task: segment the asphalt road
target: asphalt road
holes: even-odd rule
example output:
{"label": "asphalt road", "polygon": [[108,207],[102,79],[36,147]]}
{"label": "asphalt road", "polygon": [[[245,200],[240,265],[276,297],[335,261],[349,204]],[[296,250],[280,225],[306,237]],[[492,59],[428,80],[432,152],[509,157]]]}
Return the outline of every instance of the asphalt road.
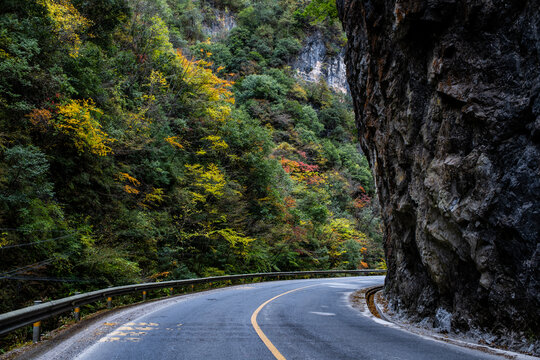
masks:
{"label": "asphalt road", "polygon": [[[350,293],[360,288],[383,283],[383,276],[267,282],[227,288],[180,297],[163,304],[159,302],[145,305],[147,309],[142,316],[123,316],[121,312],[110,319],[100,319],[100,330],[89,328],[79,334],[79,342],[83,336],[88,344],[79,348],[77,354],[70,353],[69,357],[81,360],[116,359],[270,359],[382,359],[440,360],[449,359],[501,359],[491,355],[424,338],[374,321],[349,305],[348,298]],[[41,354],[46,359],[66,358],[65,352],[54,349]]]}

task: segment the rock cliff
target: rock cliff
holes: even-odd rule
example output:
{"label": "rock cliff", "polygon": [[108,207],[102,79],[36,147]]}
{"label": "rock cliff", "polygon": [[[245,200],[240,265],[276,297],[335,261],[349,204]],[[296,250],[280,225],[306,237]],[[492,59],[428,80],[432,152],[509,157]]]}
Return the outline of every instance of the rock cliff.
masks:
{"label": "rock cliff", "polygon": [[[508,335],[538,344],[540,308],[540,8],[537,1],[499,0],[338,0],[338,10],[349,40],[345,61],[363,149],[371,163],[382,207],[386,233],[385,246],[389,271],[385,288],[392,305],[417,320],[431,319],[436,327],[453,331],[481,330],[495,335],[492,342],[499,342]],[[527,350],[538,353],[534,345]]]}
{"label": "rock cliff", "polygon": [[[345,50],[343,47],[340,52],[334,53],[328,49],[328,42],[336,41],[325,38],[321,31],[316,29],[312,29],[304,40],[300,52],[290,64],[292,68],[296,70],[299,78],[309,82],[318,82],[323,79],[333,91],[344,93],[348,93],[348,88],[346,72],[344,60]],[[213,8],[202,23],[202,30],[204,35],[214,41],[224,40],[229,34],[232,29],[237,26],[237,14],[226,9],[225,10]]]}
{"label": "rock cliff", "polygon": [[211,14],[206,17],[212,20],[203,21],[202,26],[203,33],[213,41],[217,41],[225,39],[229,34],[230,31],[237,25],[236,21],[236,17],[228,9],[224,10],[215,8],[211,10]]}
{"label": "rock cliff", "polygon": [[348,88],[344,58],[344,49],[336,54],[329,54],[323,36],[320,31],[316,31],[305,39],[303,47],[292,67],[298,71],[298,75],[304,80],[312,82],[317,82],[321,79],[325,80],[330,88],[336,91],[344,93],[348,92]]}

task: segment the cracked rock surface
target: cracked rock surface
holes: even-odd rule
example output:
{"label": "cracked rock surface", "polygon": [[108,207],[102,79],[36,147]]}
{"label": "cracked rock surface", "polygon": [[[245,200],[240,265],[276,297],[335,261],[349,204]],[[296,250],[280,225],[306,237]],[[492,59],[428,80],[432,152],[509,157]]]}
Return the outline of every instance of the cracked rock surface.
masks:
{"label": "cracked rock surface", "polygon": [[349,84],[354,103],[362,148],[369,160],[375,176],[385,227],[385,247],[389,269],[385,289],[392,306],[420,321],[429,318],[441,322],[437,314],[445,314],[445,328],[462,331],[480,329],[501,338],[508,335],[538,343],[540,311],[540,8],[537,1],[499,0],[338,0],[338,10],[349,40],[345,59]]}

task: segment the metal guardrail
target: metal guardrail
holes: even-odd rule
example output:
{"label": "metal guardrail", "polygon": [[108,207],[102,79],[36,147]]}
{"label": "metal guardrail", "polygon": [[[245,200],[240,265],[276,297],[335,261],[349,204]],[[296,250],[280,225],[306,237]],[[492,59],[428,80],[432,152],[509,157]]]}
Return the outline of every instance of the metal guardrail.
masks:
{"label": "metal guardrail", "polygon": [[[34,342],[39,341],[40,321],[74,310],[76,320],[78,320],[79,310],[81,306],[95,302],[106,298],[110,308],[112,297],[122,295],[138,292],[143,292],[143,302],[146,298],[146,292],[150,290],[179,287],[183,286],[231,280],[236,280],[258,278],[270,278],[284,276],[295,276],[328,275],[386,273],[386,270],[378,270],[367,269],[363,270],[338,270],[316,271],[285,272],[257,273],[232,275],[169,281],[138,284],[108,288],[68,297],[43,303],[2,314],[0,314],[0,335],[5,334],[30,324],[34,324]],[[37,329],[37,339],[36,336],[36,327]]]}

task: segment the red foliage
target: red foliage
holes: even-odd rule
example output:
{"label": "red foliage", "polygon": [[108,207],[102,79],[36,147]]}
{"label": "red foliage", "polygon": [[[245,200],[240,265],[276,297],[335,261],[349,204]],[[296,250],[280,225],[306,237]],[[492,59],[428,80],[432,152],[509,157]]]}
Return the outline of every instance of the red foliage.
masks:
{"label": "red foliage", "polygon": [[360,209],[370,204],[371,200],[371,199],[366,193],[363,194],[355,199],[354,202],[354,207]]}
{"label": "red foliage", "polygon": [[305,183],[310,184],[320,184],[325,182],[325,177],[318,172],[319,168],[318,165],[310,165],[303,162],[299,162],[283,158],[281,160],[281,164],[285,172],[289,173],[294,180],[307,182]]}

